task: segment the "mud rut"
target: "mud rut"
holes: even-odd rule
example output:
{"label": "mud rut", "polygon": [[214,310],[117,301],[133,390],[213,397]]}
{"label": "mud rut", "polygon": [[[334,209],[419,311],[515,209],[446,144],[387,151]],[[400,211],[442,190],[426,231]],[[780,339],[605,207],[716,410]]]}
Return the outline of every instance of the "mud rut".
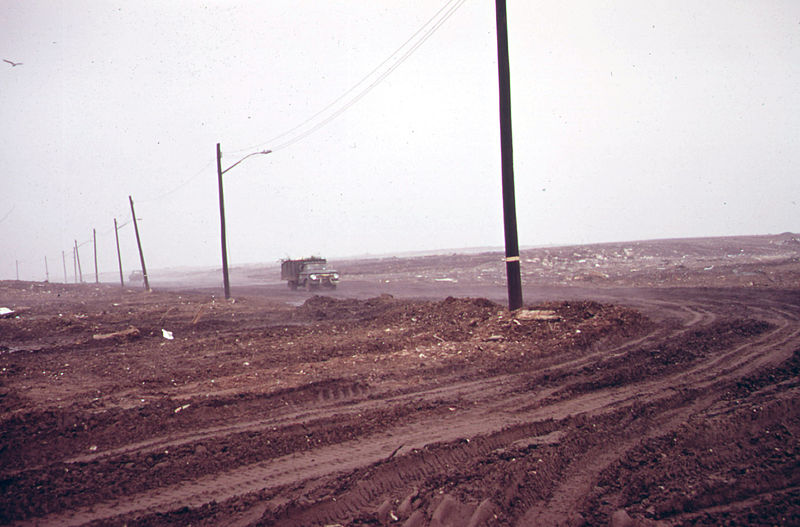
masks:
{"label": "mud rut", "polygon": [[[713,290],[631,290],[597,293],[602,305],[623,303],[646,316],[627,332],[612,324],[593,329],[565,315],[547,346],[513,331],[540,322],[517,321],[498,306],[465,300],[397,308],[403,301],[325,302],[267,330],[248,319],[234,331],[258,327],[266,360],[251,365],[266,380],[289,374],[278,349],[304,347],[304,359],[289,365],[291,377],[312,379],[247,392],[257,379],[228,371],[228,384],[207,396],[211,375],[158,387],[143,405],[125,408],[127,387],[116,392],[120,409],[93,407],[78,394],[68,408],[5,418],[1,519],[16,525],[410,525],[623,525],[631,518],[640,524],[797,524],[800,520],[799,416],[800,295],[777,291]],[[449,315],[470,309],[478,320],[464,322],[474,333],[468,339],[433,323],[419,334],[404,327],[423,318],[429,309]],[[197,337],[214,341],[211,363],[244,346],[209,314],[207,331]],[[88,422],[88,426],[56,450],[57,437],[29,424],[36,420],[53,422],[60,437]],[[308,351],[322,332],[342,337],[329,343],[323,359]],[[62,347],[38,351],[65,361],[79,361]],[[12,353],[4,358],[21,372],[27,366]],[[599,304],[589,306],[595,320],[604,316]],[[194,305],[182,320],[188,326]],[[141,339],[120,346],[142,346]]]}

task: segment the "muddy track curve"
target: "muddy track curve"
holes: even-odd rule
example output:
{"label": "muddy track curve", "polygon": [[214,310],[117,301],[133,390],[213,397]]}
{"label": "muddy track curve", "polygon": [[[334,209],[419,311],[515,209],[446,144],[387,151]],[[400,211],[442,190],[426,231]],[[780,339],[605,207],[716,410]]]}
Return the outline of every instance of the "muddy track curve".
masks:
{"label": "muddy track curve", "polygon": [[[105,417],[107,408],[77,396],[66,408],[70,416],[55,416],[59,434],[72,433],[68,448],[48,451],[56,437],[27,423],[48,416],[18,411],[7,414],[2,487],[5,495],[0,515],[5,525],[408,525],[607,525],[615,514],[667,525],[721,518],[744,524],[753,510],[791,517],[800,482],[796,474],[799,384],[795,364],[800,346],[800,296],[796,292],[710,289],[632,290],[598,292],[592,303],[547,304],[562,317],[558,323],[525,322],[493,305],[464,301],[455,308],[441,301],[417,304],[386,300],[387,316],[318,320],[249,344],[234,332],[202,334],[181,358],[209,371],[198,379],[176,369],[140,397],[142,404]],[[42,451],[33,459],[12,456],[15,438],[33,431]],[[418,328],[430,310],[443,313],[434,326]],[[467,310],[458,337],[448,317]],[[754,458],[770,451],[771,462],[755,469]],[[130,438],[120,436],[119,420],[130,420]],[[83,349],[59,358],[64,363],[78,360]],[[757,439],[765,452],[741,450]],[[188,376],[182,389],[172,389],[179,374]],[[284,361],[280,349],[301,350]],[[776,481],[776,488],[764,489],[764,477]],[[636,319],[635,328],[625,331],[622,322]],[[21,358],[14,368],[32,370]],[[136,426],[149,427],[146,435],[133,432]],[[139,344],[128,344],[126,360]],[[646,315],[640,320],[622,309]],[[148,347],[164,343],[145,338]],[[685,475],[693,469],[698,481]]]}

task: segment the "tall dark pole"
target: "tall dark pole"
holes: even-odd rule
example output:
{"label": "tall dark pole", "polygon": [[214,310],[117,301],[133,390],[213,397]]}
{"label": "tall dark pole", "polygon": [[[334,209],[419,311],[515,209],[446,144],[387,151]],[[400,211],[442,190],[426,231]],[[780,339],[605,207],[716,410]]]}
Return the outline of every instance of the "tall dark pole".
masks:
{"label": "tall dark pole", "polygon": [[224,207],[224,197],[222,176],[227,172],[248,158],[255,155],[262,154],[268,154],[272,152],[271,150],[264,150],[248,154],[224,170],[222,170],[221,159],[221,151],[220,144],[216,143],[216,150],[219,196],[220,214],[222,259],[223,267],[223,272],[224,292],[226,300],[230,298],[230,285],[228,267],[226,233]]}
{"label": "tall dark pole", "polygon": [[49,270],[48,263],[46,255],[45,255],[44,259],[45,263],[46,279],[46,282],[49,282]]}
{"label": "tall dark pole", "polygon": [[79,280],[80,283],[83,283],[82,271],[81,266],[79,255],[79,248],[78,250],[77,240],[75,240],[75,246],[74,248],[77,265]]}
{"label": "tall dark pole", "polygon": [[16,281],[19,281],[19,264],[18,260],[15,260],[16,266]]}
{"label": "tall dark pole", "polygon": [[99,278],[97,258],[96,232],[96,229],[93,228],[93,245],[94,259],[95,273],[96,283],[99,283]]}
{"label": "tall dark pole", "polygon": [[74,283],[78,283],[78,272],[77,263],[76,248],[73,248],[73,268]]}
{"label": "tall dark pole", "polygon": [[114,218],[114,223],[116,243],[118,258],[119,268],[121,287],[125,288],[124,287],[124,282],[122,265],[118,233],[117,222],[116,218]]}
{"label": "tall dark pole", "polygon": [[149,292],[150,290],[148,275],[146,269],[145,262],[142,250],[136,217],[134,207],[131,195],[129,197],[130,204],[135,232],[140,258],[145,289]]}
{"label": "tall dark pole", "polygon": [[506,5],[505,0],[496,0],[497,47],[498,52],[499,97],[501,144],[502,186],[505,240],[505,255],[509,304],[509,310],[521,309],[523,303],[521,282],[514,185],[511,107],[510,74],[508,44]]}
{"label": "tall dark pole", "polygon": [[216,143],[216,152],[218,179],[220,216],[221,236],[222,262],[224,290],[225,299],[230,299],[230,289],[226,237],[225,219],[224,208],[224,202],[221,160],[221,153],[220,144]]}

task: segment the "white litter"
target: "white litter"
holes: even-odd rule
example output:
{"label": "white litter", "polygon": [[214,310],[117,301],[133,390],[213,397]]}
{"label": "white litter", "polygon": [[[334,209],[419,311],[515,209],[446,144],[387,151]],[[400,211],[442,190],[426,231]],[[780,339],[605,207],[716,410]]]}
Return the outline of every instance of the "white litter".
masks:
{"label": "white litter", "polygon": [[14,311],[6,307],[0,307],[0,318],[11,316],[14,312]]}
{"label": "white litter", "polygon": [[173,333],[164,329],[162,329],[162,334],[164,338],[169,340],[173,340]]}

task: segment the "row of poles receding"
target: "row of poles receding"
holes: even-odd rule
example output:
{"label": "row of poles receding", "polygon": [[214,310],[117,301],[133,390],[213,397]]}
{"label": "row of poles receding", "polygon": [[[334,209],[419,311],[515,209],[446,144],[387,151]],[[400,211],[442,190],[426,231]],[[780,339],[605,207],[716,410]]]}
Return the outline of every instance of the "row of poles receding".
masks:
{"label": "row of poles receding", "polygon": [[[509,305],[511,311],[522,307],[522,296],[519,248],[518,244],[514,182],[511,113],[510,72],[508,54],[507,14],[505,0],[495,0],[496,14],[501,145],[502,185],[505,244],[505,256]],[[225,299],[230,298],[230,288],[229,284],[222,175],[250,156],[257,154],[269,154],[271,150],[265,150],[249,154],[226,169],[222,170],[220,144],[217,142],[216,149],[220,210],[221,242]],[[131,211],[136,236],[145,290],[150,291],[148,276],[145,264],[132,197],[129,196]],[[77,239],[74,248],[74,262],[76,278],[83,282],[78,249]],[[121,287],[124,286],[117,222],[114,218]],[[96,232],[93,228],[95,279],[99,284],[99,276],[97,266]],[[65,281],[67,281],[65,253],[62,251]],[[45,266],[49,282],[49,272],[45,256]],[[19,262],[17,262],[17,280],[19,280]]]}
{"label": "row of poles receding", "polygon": [[[142,248],[136,215],[133,201],[130,195],[129,200],[137,244],[140,260],[141,268],[145,289],[150,292],[149,280]],[[84,283],[84,280],[80,258],[78,241],[75,239],[73,250],[73,275],[75,283]],[[120,283],[121,287],[125,286],[119,239],[119,231],[125,224],[119,226],[116,218],[114,218],[114,228]],[[97,242],[96,229],[92,228],[92,235],[95,278],[95,283],[99,283],[99,275],[97,253]],[[68,283],[66,256],[65,251],[61,251],[64,277],[64,283]],[[44,258],[46,281],[50,281],[49,265],[46,254]],[[16,278],[19,282],[19,260],[16,261]]]}

